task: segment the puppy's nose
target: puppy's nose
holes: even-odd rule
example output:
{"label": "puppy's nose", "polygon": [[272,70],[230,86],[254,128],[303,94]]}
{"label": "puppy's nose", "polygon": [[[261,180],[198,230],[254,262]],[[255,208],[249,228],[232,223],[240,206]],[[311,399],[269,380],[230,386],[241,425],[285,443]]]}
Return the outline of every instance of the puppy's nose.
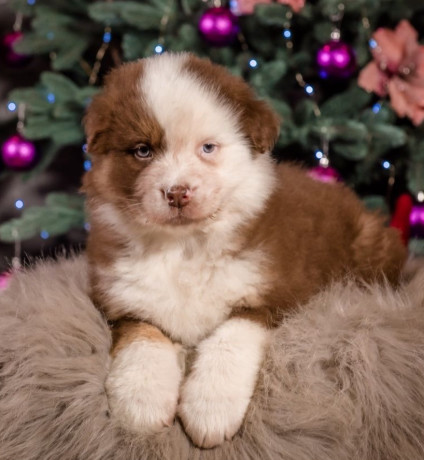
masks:
{"label": "puppy's nose", "polygon": [[180,208],[184,207],[188,204],[190,200],[191,191],[188,186],[174,185],[167,190],[165,194],[168,201],[169,206]]}

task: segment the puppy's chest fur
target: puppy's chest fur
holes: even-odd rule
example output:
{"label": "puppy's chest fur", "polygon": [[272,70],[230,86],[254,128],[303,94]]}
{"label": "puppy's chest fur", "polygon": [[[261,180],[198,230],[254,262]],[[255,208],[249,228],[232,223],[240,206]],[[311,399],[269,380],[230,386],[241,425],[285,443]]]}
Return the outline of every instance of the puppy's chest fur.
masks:
{"label": "puppy's chest fur", "polygon": [[119,314],[127,314],[150,322],[159,327],[174,339],[188,345],[194,345],[227,318],[233,307],[242,306],[254,307],[259,305],[261,287],[264,281],[264,275],[261,269],[263,256],[259,251],[246,251],[236,256],[230,255],[215,255],[198,248],[195,254],[188,254],[184,248],[177,247],[148,254],[141,254],[136,251],[116,259],[112,267],[108,269],[109,279],[108,296],[119,309]]}

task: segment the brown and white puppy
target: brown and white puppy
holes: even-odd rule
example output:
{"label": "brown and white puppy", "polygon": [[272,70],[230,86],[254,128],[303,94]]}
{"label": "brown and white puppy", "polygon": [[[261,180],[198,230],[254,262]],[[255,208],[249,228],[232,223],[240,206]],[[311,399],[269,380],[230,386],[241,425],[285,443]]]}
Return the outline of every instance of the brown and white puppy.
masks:
{"label": "brown and white puppy", "polygon": [[[124,65],[108,75],[103,92],[93,99],[85,120],[89,150],[94,162],[84,181],[91,222],[88,250],[93,300],[113,324],[112,367],[106,384],[112,413],[124,426],[141,433],[151,433],[171,424],[177,412],[191,438],[198,446],[211,447],[231,438],[240,427],[253,392],[268,336],[268,329],[278,323],[284,312],[309,298],[328,283],[349,273],[367,280],[384,276],[395,283],[406,254],[395,231],[384,228],[380,218],[365,211],[356,196],[344,186],[317,183],[296,166],[278,165],[269,156],[279,131],[279,120],[266,103],[257,99],[247,84],[220,67],[188,54],[166,54]],[[198,347],[194,365],[185,382],[177,359],[181,345]]]}

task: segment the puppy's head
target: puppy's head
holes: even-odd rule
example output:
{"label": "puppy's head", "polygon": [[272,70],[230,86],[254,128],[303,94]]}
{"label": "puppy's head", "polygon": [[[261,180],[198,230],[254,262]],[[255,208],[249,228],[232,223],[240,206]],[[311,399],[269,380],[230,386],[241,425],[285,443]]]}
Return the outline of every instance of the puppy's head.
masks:
{"label": "puppy's head", "polygon": [[106,204],[120,216],[142,225],[177,226],[201,225],[217,218],[220,214],[253,213],[260,208],[272,185],[272,170],[269,154],[279,133],[279,119],[265,102],[258,100],[245,82],[231,75],[223,68],[188,54],[165,54],[124,65],[112,71],[107,78],[102,93],[95,97],[86,114],[85,123],[89,151],[93,159],[93,166],[84,179],[84,187],[90,203]]}

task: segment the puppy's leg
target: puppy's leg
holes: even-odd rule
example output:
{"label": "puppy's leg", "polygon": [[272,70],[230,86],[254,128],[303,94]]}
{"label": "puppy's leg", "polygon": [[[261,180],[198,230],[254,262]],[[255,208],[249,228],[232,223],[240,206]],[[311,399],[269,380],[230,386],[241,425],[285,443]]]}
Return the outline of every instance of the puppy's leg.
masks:
{"label": "puppy's leg", "polygon": [[178,360],[179,346],[174,344],[155,327],[145,323],[125,320],[120,322],[113,330],[114,343],[111,353],[113,359],[110,372],[106,382],[106,389],[112,415],[124,428],[143,434],[148,434],[156,432],[167,426],[172,425],[176,410],[182,373]]}
{"label": "puppy's leg", "polygon": [[268,335],[265,325],[244,315],[235,315],[219,327],[206,339],[198,347],[198,354],[191,373],[182,387],[181,398],[178,412],[187,433],[195,444],[201,447],[210,448],[220,444],[226,439],[231,439],[240,427],[255,387],[258,372],[263,357]]}

